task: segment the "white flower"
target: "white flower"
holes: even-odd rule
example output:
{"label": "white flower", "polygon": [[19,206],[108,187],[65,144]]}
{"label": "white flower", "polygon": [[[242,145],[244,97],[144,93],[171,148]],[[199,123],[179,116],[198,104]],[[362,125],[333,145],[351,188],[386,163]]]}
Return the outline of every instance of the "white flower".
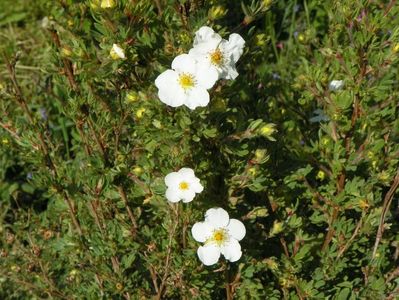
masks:
{"label": "white flower", "polygon": [[233,262],[239,260],[242,254],[239,241],[243,239],[246,233],[245,225],[240,221],[236,219],[230,219],[228,214],[223,208],[213,208],[208,210],[205,215],[205,221],[196,223],[191,229],[193,237],[196,241],[204,243],[204,245],[199,247],[197,251],[198,257],[204,265],[212,265],[218,262],[221,253],[228,261]]}
{"label": "white flower", "polygon": [[235,65],[241,55],[242,55],[245,42],[243,38],[238,34],[234,33],[229,36],[229,40],[222,39],[220,35],[214,32],[212,28],[203,25],[196,33],[193,46],[189,53],[191,55],[202,65],[208,69],[208,74],[217,72],[218,78],[231,79],[235,79],[238,75]]}
{"label": "white flower", "polygon": [[165,178],[165,183],[167,187],[166,193],[166,197],[168,201],[175,203],[181,200],[186,203],[192,201],[196,193],[200,193],[203,191],[203,187],[200,182],[200,181],[195,175],[193,170],[189,168],[182,168],[177,172],[173,172],[168,174]]}
{"label": "white flower", "polygon": [[113,46],[110,52],[110,56],[114,59],[124,59],[126,58],[125,53],[123,48],[122,48],[117,44],[113,44]]}
{"label": "white flower", "polygon": [[192,110],[199,106],[204,107],[209,103],[209,93],[206,91],[213,86],[217,79],[217,74],[208,72],[208,70],[199,64],[188,54],[181,54],[174,59],[172,63],[172,70],[167,70],[160,74],[155,81],[155,84],[159,90],[158,95],[162,102],[173,107],[185,105]]}
{"label": "white flower", "polygon": [[332,80],[329,84],[329,89],[332,91],[337,91],[342,89],[344,85],[344,81],[342,80]]}

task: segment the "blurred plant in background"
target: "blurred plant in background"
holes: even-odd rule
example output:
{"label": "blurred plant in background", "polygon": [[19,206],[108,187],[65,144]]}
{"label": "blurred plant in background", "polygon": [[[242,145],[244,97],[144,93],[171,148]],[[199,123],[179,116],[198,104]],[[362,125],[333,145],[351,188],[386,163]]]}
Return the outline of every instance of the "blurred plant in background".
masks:
{"label": "blurred plant in background", "polygon": [[[0,4],[0,162],[0,299],[82,298],[105,299],[283,299],[396,299],[399,294],[398,192],[399,126],[398,108],[399,8],[394,1],[272,1],[182,0],[46,1],[2,0]],[[239,76],[233,80],[219,80],[210,91],[210,104],[192,111],[186,107],[170,108],[159,100],[154,80],[171,65],[173,58],[191,50],[197,29],[210,26],[226,40],[231,33],[240,34],[245,41],[244,52],[236,66]],[[213,266],[202,266],[196,254],[198,244],[191,235],[191,228],[212,207],[223,207],[232,219],[241,220],[246,229],[245,239],[241,240],[242,258],[232,263],[222,258]],[[192,167],[205,189],[192,202],[172,204],[165,199],[165,175],[186,166]],[[329,87],[334,79],[345,83],[338,89]]]}

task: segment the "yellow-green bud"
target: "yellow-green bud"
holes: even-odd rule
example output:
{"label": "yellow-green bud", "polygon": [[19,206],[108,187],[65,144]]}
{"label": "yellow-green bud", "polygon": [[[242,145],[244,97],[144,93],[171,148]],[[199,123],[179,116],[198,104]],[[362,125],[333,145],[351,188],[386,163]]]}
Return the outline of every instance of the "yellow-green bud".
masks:
{"label": "yellow-green bud", "polygon": [[270,233],[270,236],[274,236],[278,234],[283,231],[284,226],[283,222],[274,221],[272,229]]}
{"label": "yellow-green bud", "polygon": [[101,4],[101,8],[114,8],[116,6],[116,2],[113,0],[102,0]]}
{"label": "yellow-green bud", "polygon": [[146,110],[145,108],[139,108],[136,112],[136,117],[139,119],[141,119],[143,116]]}
{"label": "yellow-green bud", "polygon": [[216,5],[218,6],[212,6],[208,13],[210,19],[218,19],[222,17],[227,13],[227,9],[220,5]]}
{"label": "yellow-green bud", "polygon": [[398,53],[399,51],[399,43],[396,43],[393,48],[393,52],[396,53]]}
{"label": "yellow-green bud", "polygon": [[67,56],[67,57],[72,55],[72,52],[70,48],[65,46],[61,49],[61,53],[63,56]]}
{"label": "yellow-green bud", "polygon": [[271,123],[263,126],[259,129],[259,134],[269,139],[270,140],[275,141],[275,139],[271,136],[278,130],[274,127],[277,125]]}
{"label": "yellow-green bud", "polygon": [[255,176],[257,173],[257,169],[253,167],[252,167],[248,169],[248,174],[252,175],[250,176]]}
{"label": "yellow-green bud", "polygon": [[138,94],[137,92],[133,91],[129,91],[126,95],[126,101],[127,103],[131,103],[135,102],[139,99]]}
{"label": "yellow-green bud", "polygon": [[264,33],[260,34],[257,34],[255,37],[256,41],[255,42],[257,46],[264,46],[266,44],[267,38],[266,34],[262,34]]}
{"label": "yellow-green bud", "polygon": [[320,170],[319,170],[316,177],[318,179],[323,180],[325,179],[325,175],[326,175],[324,171]]}
{"label": "yellow-green bud", "polygon": [[132,171],[136,176],[140,176],[143,172],[143,169],[139,166],[135,166],[137,167],[134,167]]}

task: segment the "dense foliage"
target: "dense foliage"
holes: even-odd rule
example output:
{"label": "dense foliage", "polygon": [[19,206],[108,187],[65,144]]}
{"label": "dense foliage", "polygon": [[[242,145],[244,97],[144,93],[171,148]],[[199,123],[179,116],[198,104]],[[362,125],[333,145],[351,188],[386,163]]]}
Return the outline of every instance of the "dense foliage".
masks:
{"label": "dense foliage", "polygon": [[[397,299],[399,295],[399,211],[397,190],[399,183],[399,88],[399,7],[395,1],[365,0],[328,1],[310,0],[255,1],[201,0],[80,0],[1,0],[0,9],[0,299],[190,299]],[[238,32],[246,41],[244,53],[237,65],[239,76],[233,81],[221,80],[210,90],[211,100],[207,107],[191,110],[186,107],[172,108],[159,101],[154,79],[169,67],[173,58],[191,49],[195,31],[206,24],[225,37]],[[244,255],[237,263],[230,263],[222,259],[214,266],[203,266],[196,255],[199,244],[192,238],[191,229],[209,207],[221,207],[245,224],[247,232],[241,243]],[[205,189],[190,204],[166,202],[164,176],[183,167],[193,168]],[[116,59],[109,55],[114,43],[125,50],[126,59]],[[328,85],[333,80],[343,80],[341,89]]]}

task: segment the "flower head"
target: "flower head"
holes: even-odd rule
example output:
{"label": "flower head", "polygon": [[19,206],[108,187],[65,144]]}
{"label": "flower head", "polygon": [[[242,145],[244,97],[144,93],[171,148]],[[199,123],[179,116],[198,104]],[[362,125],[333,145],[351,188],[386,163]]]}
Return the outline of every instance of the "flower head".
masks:
{"label": "flower head", "polygon": [[117,44],[113,44],[113,46],[110,52],[110,55],[113,59],[117,60],[118,59],[124,59],[126,58],[125,54],[124,49],[123,49]]}
{"label": "flower head", "polygon": [[173,172],[168,174],[165,178],[165,183],[167,187],[166,193],[166,197],[168,201],[175,203],[181,200],[186,203],[191,202],[194,198],[196,193],[200,193],[203,191],[203,187],[200,182],[200,181],[195,175],[193,170],[189,168],[182,168],[177,172]]}
{"label": "flower head", "polygon": [[210,208],[205,215],[205,221],[194,224],[191,231],[194,239],[199,242],[204,243],[204,245],[199,247],[197,251],[198,257],[204,265],[212,265],[218,262],[221,253],[228,261],[233,262],[239,260],[242,254],[239,241],[243,239],[246,233],[245,225],[240,221],[236,219],[230,219],[228,214],[223,208]]}
{"label": "flower head", "polygon": [[191,109],[206,106],[209,102],[209,93],[206,91],[213,86],[217,79],[217,73],[209,73],[208,70],[196,62],[194,58],[187,54],[181,54],[174,59],[172,63],[172,69],[167,70],[160,74],[155,81],[155,84],[159,90],[158,95],[162,102],[173,107],[185,105]]}
{"label": "flower head", "polygon": [[332,91],[337,91],[342,89],[344,85],[344,81],[342,80],[332,80],[329,84],[329,89]]}
{"label": "flower head", "polygon": [[203,25],[196,33],[193,47],[189,53],[191,55],[202,65],[207,69],[209,74],[214,73],[218,73],[218,78],[231,79],[235,79],[238,75],[235,65],[241,55],[242,55],[245,42],[241,36],[235,33],[231,34],[228,41],[224,39],[222,39],[220,35],[214,32],[212,28]]}

